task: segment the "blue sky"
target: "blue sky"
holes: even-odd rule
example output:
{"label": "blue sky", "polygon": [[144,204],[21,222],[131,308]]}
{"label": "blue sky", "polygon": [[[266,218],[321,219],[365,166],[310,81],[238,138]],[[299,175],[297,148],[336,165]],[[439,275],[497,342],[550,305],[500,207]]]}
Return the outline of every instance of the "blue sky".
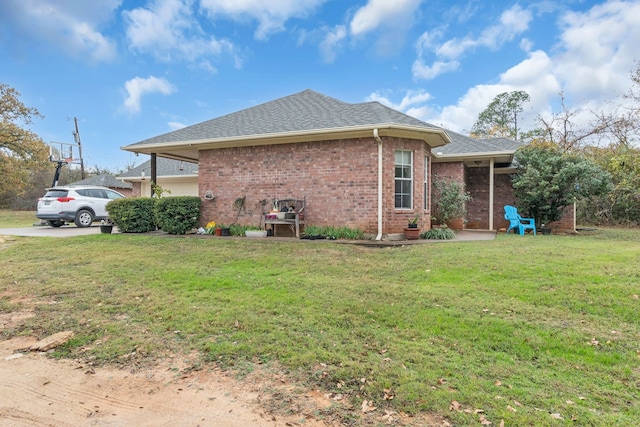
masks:
{"label": "blue sky", "polygon": [[73,116],[78,118],[86,165],[117,170],[144,160],[122,151],[120,147],[188,125],[211,119],[309,88],[347,102],[377,101],[421,119],[463,133],[470,129],[478,115],[499,92],[525,90],[532,96],[524,117],[531,122],[537,114],[548,115],[563,91],[568,105],[582,111],[608,109],[630,87],[629,75],[640,55],[640,1],[542,1],[360,0],[1,0],[0,5],[0,82],[18,89],[25,104],[38,109],[45,117],[29,127],[47,141],[73,142]]}

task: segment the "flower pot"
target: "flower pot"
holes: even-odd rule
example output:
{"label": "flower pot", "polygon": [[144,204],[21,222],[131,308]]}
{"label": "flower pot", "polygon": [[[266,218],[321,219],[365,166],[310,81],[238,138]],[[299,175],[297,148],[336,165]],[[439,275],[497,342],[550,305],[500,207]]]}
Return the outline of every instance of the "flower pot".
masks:
{"label": "flower pot", "polygon": [[113,225],[100,225],[100,229],[102,234],[111,234],[113,229]]}
{"label": "flower pot", "polygon": [[221,228],[221,236],[230,236],[230,228]]}
{"label": "flower pot", "polygon": [[413,224],[415,223],[409,223],[407,228],[412,228],[410,229],[418,228],[418,224],[417,223]]}
{"label": "flower pot", "polygon": [[296,214],[294,213],[285,213],[284,218],[287,219],[295,219]]}
{"label": "flower pot", "polygon": [[217,236],[221,236],[222,234],[222,229],[220,228],[216,228],[215,231],[215,235]]}
{"label": "flower pot", "polygon": [[419,239],[420,231],[420,229],[416,228],[405,228],[404,230],[405,238],[408,240],[415,240]]}

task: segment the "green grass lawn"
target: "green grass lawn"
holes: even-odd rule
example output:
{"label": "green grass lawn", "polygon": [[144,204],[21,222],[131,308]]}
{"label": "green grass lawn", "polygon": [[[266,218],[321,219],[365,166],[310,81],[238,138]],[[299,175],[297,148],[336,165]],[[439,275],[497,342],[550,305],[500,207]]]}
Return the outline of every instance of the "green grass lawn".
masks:
{"label": "green grass lawn", "polygon": [[4,228],[27,227],[32,226],[35,222],[39,221],[36,217],[36,211],[20,211],[4,210],[0,210],[0,228]]}
{"label": "green grass lawn", "polygon": [[123,356],[136,352],[140,364],[168,351],[200,351],[203,365],[212,361],[243,371],[258,363],[277,362],[291,377],[307,386],[348,396],[358,412],[363,399],[371,400],[381,410],[440,413],[455,425],[479,425],[482,418],[506,426],[543,425],[637,425],[640,411],[640,230],[600,230],[576,236],[498,236],[495,241],[443,243],[380,249],[323,242],[276,242],[265,239],[166,238],[137,235],[96,235],[63,239],[19,238],[0,249],[0,312],[16,311],[27,303],[13,303],[17,295],[55,304],[36,304],[37,316],[12,329],[0,331],[3,338],[25,333],[43,336],[63,330],[74,330],[75,339],[56,353],[63,357],[95,357],[97,361],[123,363]]}

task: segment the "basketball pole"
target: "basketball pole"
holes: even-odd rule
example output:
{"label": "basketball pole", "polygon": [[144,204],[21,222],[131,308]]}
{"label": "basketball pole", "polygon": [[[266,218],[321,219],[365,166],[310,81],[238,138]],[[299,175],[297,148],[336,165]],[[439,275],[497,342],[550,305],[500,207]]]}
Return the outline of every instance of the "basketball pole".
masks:
{"label": "basketball pole", "polygon": [[75,117],[74,116],[75,131],[71,133],[73,133],[74,139],[78,146],[78,149],[80,161],[81,175],[81,179],[84,180],[85,178],[85,174],[84,163],[82,153],[82,149],[80,136],[79,131],[77,118]]}

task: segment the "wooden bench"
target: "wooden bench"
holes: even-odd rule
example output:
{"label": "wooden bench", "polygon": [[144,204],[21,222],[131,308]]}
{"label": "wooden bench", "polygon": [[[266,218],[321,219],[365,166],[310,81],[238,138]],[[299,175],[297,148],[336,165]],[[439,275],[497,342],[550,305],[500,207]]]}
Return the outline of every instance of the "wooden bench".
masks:
{"label": "wooden bench", "polygon": [[304,225],[305,205],[306,201],[304,197],[301,199],[274,199],[272,205],[275,212],[270,212],[264,215],[264,220],[265,230],[270,225],[273,231],[273,236],[276,236],[277,225],[287,225],[295,231],[296,238],[300,238],[300,225]]}

